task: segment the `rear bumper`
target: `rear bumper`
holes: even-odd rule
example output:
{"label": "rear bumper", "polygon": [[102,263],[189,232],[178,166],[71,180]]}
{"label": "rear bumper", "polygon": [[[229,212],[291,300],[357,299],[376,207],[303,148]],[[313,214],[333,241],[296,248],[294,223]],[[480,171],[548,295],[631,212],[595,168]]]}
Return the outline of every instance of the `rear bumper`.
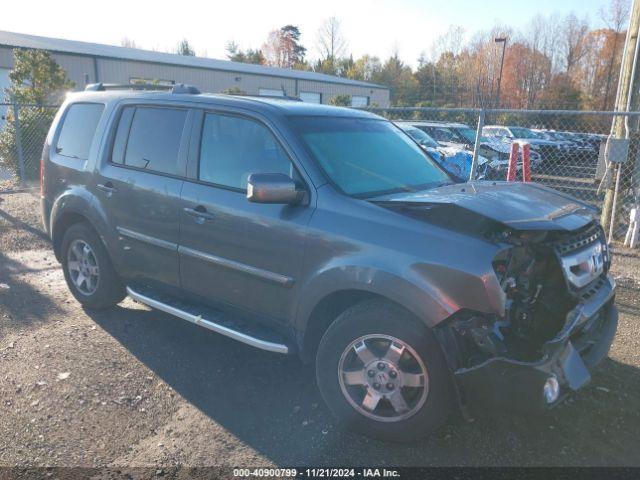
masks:
{"label": "rear bumper", "polygon": [[[591,378],[590,371],[606,357],[615,335],[618,322],[618,314],[613,302],[615,287],[613,280],[607,279],[607,283],[589,303],[579,305],[570,315],[566,326],[555,338],[544,345],[542,359],[532,362],[525,362],[503,357],[493,358],[479,365],[455,371],[455,377],[461,397],[462,404],[471,411],[493,409],[501,409],[522,412],[531,412],[542,411],[554,407],[570,394],[588,384]],[[552,403],[547,403],[543,392],[545,383],[553,375],[561,388],[558,399]]]}

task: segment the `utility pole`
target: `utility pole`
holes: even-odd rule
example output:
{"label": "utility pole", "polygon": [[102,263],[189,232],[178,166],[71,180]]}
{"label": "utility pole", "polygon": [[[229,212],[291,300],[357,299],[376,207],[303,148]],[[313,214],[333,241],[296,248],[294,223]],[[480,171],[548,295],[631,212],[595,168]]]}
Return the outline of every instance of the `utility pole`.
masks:
{"label": "utility pole", "polygon": [[503,70],[504,60],[506,47],[507,39],[506,37],[498,37],[494,39],[495,43],[502,43],[502,53],[500,67],[497,89],[496,103],[495,108],[500,108],[500,97],[501,85]]}
{"label": "utility pole", "polygon": [[[638,36],[640,32],[640,0],[634,0],[625,42],[624,52],[622,60],[615,105],[615,111],[624,111],[637,109],[640,86],[640,75],[635,71],[638,67],[640,52],[638,45]],[[607,182],[605,196],[601,218],[601,223],[605,229],[610,228],[610,232],[615,232],[611,219],[618,216],[616,211],[614,216],[614,204],[622,202],[616,202],[617,190],[620,186],[620,179],[622,172],[626,172],[622,181],[627,184],[627,174],[633,176],[633,165],[636,161],[637,147],[633,145],[637,142],[638,138],[637,132],[630,135],[632,143],[626,163],[609,163],[605,181]],[[627,127],[633,124],[637,125],[637,119],[629,118],[625,125],[626,116],[613,116],[610,138],[622,139],[626,138]]]}

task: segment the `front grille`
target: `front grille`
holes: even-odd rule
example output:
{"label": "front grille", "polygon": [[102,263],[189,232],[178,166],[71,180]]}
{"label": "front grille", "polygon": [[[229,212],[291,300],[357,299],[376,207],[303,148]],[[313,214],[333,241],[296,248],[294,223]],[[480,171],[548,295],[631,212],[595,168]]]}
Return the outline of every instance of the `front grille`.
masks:
{"label": "front grille", "polygon": [[577,233],[558,240],[553,243],[554,250],[561,256],[577,251],[598,241],[604,242],[604,232],[601,226],[593,223],[592,225]]}
{"label": "front grille", "polygon": [[549,244],[557,255],[559,263],[562,268],[570,290],[583,301],[587,300],[598,292],[604,284],[604,275],[608,271],[610,263],[604,232],[600,225],[593,223],[586,227],[570,234],[563,234]]}

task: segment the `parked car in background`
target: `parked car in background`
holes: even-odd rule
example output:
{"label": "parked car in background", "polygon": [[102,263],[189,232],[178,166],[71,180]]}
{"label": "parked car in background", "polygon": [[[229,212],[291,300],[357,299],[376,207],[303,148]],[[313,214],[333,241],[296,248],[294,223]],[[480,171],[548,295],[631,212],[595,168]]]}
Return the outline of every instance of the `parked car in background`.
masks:
{"label": "parked car in background", "polygon": [[536,129],[535,131],[541,136],[546,139],[559,142],[563,142],[569,146],[570,154],[579,159],[591,159],[599,153],[599,140],[594,141],[589,139],[587,135],[582,135],[570,132],[560,132],[552,130],[540,129]]}
{"label": "parked car in background", "polygon": [[488,125],[483,127],[482,134],[487,137],[497,139],[510,143],[514,141],[525,141],[530,144],[531,151],[536,152],[540,157],[537,166],[545,168],[551,163],[556,161],[561,158],[564,150],[557,142],[541,138],[529,128],[513,126]]}
{"label": "parked car in background", "polygon": [[[411,137],[423,148],[428,152],[431,157],[435,160],[449,173],[458,181],[462,182],[467,181],[470,177],[471,169],[473,158],[473,153],[464,148],[450,145],[444,146],[437,142],[424,131],[412,125],[412,122],[396,122],[396,125]],[[498,171],[493,169],[500,166],[496,163],[495,165],[483,156],[478,156],[478,169],[477,174],[478,178],[485,178],[489,179],[498,178]]]}
{"label": "parked car in background", "polygon": [[[472,153],[475,147],[475,139],[476,131],[467,125],[460,123],[456,123],[421,121],[405,121],[398,122],[410,125],[424,132],[434,138],[442,147],[456,149],[455,151],[466,151]],[[505,179],[507,173],[511,148],[510,143],[500,140],[483,137],[481,139],[479,154],[489,160],[488,168],[484,175],[486,179]],[[538,153],[532,151],[531,160],[534,169],[539,166],[541,158]],[[522,162],[519,156],[517,168],[521,169]]]}

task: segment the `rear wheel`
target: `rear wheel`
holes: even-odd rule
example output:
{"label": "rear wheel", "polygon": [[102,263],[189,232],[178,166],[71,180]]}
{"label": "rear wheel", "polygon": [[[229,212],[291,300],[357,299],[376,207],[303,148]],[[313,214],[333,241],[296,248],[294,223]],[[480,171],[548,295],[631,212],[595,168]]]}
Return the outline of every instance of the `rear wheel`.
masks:
{"label": "rear wheel", "polygon": [[110,258],[101,240],[92,228],[83,222],[71,226],[65,233],[61,244],[62,263],[65,279],[74,297],[82,304],[90,308],[98,309],[111,307],[120,302],[126,295],[125,289],[113,268]]}
{"label": "rear wheel", "polygon": [[318,351],[316,366],[318,385],[325,400],[335,415],[348,427],[370,436],[387,440],[406,441],[429,434],[446,420],[451,408],[451,381],[441,350],[431,331],[406,310],[388,302],[375,300],[358,304],[340,315],[323,336]]}

